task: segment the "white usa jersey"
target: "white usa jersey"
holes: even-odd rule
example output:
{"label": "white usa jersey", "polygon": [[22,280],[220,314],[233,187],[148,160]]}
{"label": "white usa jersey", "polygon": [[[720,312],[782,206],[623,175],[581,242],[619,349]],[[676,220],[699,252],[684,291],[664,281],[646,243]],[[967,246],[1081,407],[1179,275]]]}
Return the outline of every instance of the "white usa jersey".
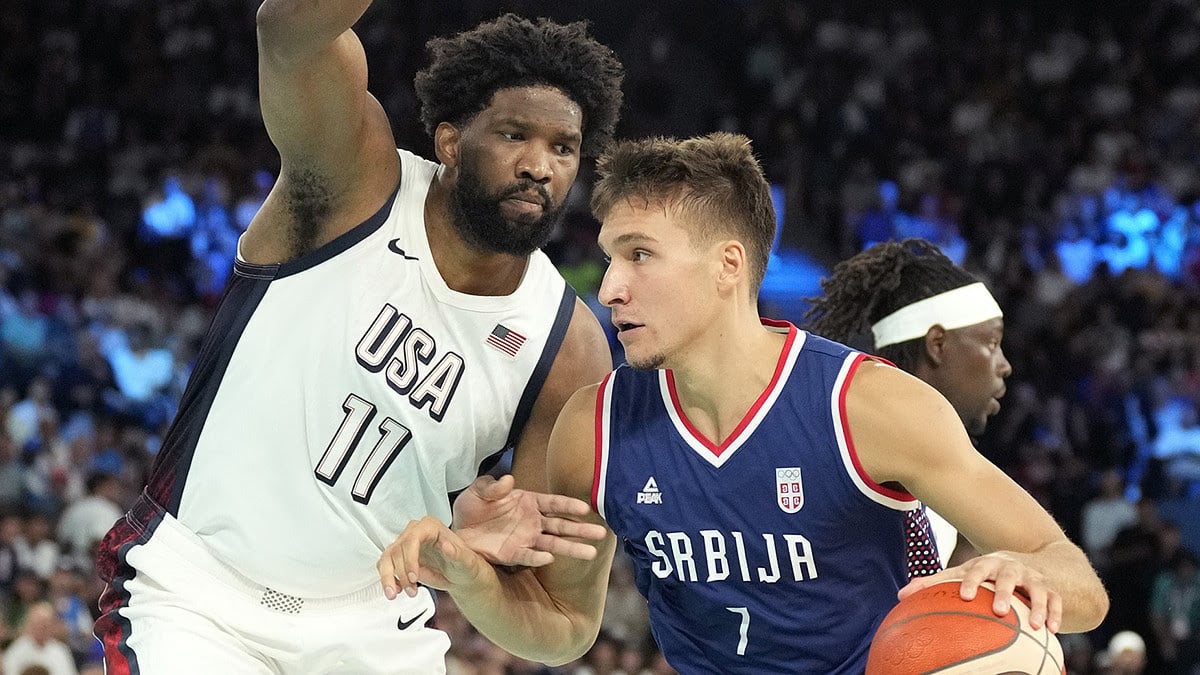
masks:
{"label": "white usa jersey", "polygon": [[[319,249],[287,263],[265,266],[240,261],[213,320],[177,415],[165,439],[148,482],[145,495],[197,536],[213,555],[253,581],[298,597],[328,597],[356,590],[377,581],[376,559],[410,521],[430,514],[450,523],[450,495],[467,487],[487,463],[516,441],[560,346],[574,307],[575,295],[542,252],[533,253],[517,291],[502,297],[469,296],[447,288],[431,256],[424,225],[424,201],[438,165],[400,150],[402,168],[399,188],[375,216]],[[124,520],[108,536],[101,554],[101,571],[136,534]]]}

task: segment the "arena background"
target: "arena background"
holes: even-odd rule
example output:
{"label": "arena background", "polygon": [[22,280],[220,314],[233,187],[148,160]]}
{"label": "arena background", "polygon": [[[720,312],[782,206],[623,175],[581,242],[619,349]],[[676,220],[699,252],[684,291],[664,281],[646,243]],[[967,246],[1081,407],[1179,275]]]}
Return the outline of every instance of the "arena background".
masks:
{"label": "arena background", "polygon": [[[424,61],[425,39],[507,12],[589,22],[627,67],[621,136],[689,135],[722,129],[750,135],[775,188],[781,228],[763,291],[763,314],[797,321],[829,266],[875,240],[922,235],[986,280],[1006,311],[1005,350],[1015,369],[1002,407],[980,447],[1046,506],[1099,567],[1113,598],[1109,620],[1091,635],[1063,637],[1073,673],[1106,673],[1108,640],[1123,629],[1147,639],[1150,672],[1192,672],[1200,640],[1200,580],[1190,552],[1200,551],[1200,156],[1200,5],[1184,0],[1102,3],[911,3],[766,1],[377,2],[356,27],[369,56],[371,89],[390,114],[398,144],[430,156],[430,143],[419,125],[411,78]],[[279,163],[258,115],[253,2],[214,0],[6,0],[0,13],[0,421],[0,646],[21,635],[29,608],[45,598],[57,609],[59,637],[71,647],[80,667],[96,673],[97,651],[89,633],[98,592],[87,549],[90,529],[103,528],[135,495],[177,401],[242,231],[274,179]],[[512,659],[472,633],[446,600],[438,618],[454,637],[451,670],[456,673],[664,673],[623,561],[618,561],[601,642],[581,663],[551,671]],[[586,206],[589,175],[583,171],[566,222],[547,251],[603,319],[594,295],[604,268]],[[1174,569],[1179,590],[1196,604],[1181,633],[1194,650],[1169,664],[1151,619],[1171,620],[1165,589]]]}

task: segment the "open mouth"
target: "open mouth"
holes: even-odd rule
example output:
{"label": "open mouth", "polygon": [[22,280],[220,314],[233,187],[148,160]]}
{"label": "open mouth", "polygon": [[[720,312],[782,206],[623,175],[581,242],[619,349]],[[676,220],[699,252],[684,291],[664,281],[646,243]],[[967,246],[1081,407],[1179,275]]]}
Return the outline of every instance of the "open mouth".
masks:
{"label": "open mouth", "polygon": [[643,325],[625,321],[614,321],[613,324],[619,333],[642,327]]}

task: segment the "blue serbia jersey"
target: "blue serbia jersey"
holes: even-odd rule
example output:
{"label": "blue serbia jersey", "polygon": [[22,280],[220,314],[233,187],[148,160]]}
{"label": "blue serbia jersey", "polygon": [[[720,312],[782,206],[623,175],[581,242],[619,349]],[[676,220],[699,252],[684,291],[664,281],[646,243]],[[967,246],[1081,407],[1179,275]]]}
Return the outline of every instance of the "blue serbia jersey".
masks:
{"label": "blue serbia jersey", "polygon": [[597,400],[597,450],[592,506],[604,517],[634,561],[639,589],[647,598],[655,638],[672,666],[682,673],[863,673],[872,634],[896,601],[896,592],[906,581],[904,512],[920,505],[911,495],[873,483],[861,470],[845,424],[844,391],[864,355],[781,322],[763,322],[788,336],[771,382],[727,440],[715,444],[695,430],[680,406],[671,372],[618,368],[601,385]]}

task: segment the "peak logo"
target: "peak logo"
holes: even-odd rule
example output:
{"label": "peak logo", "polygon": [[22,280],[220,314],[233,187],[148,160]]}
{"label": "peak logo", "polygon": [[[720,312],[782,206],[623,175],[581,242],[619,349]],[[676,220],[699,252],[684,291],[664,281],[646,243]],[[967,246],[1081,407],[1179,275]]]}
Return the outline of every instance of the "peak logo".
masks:
{"label": "peak logo", "polygon": [[662,494],[657,485],[655,478],[651,475],[641,491],[637,493],[636,504],[662,504]]}

